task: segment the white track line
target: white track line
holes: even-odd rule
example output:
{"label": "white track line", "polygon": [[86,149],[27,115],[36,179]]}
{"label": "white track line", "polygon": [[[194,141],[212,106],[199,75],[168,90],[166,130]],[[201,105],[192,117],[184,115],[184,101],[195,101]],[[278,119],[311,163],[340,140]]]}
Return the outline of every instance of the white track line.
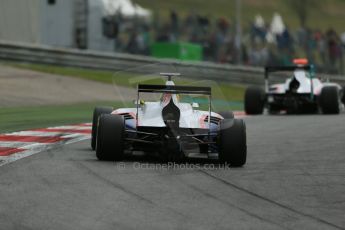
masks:
{"label": "white track line", "polygon": [[53,143],[38,143],[22,142],[16,142],[18,141],[14,142],[0,141],[0,147],[17,148],[29,149],[30,148],[34,145],[34,146],[37,145],[42,145],[55,144]]}
{"label": "white track line", "polygon": [[4,135],[9,135],[9,136],[13,135],[22,136],[29,136],[46,137],[52,137],[57,136],[66,135],[65,133],[57,132],[50,132],[34,131],[19,131],[21,132],[17,132],[6,134]]}
{"label": "white track line", "polygon": [[90,128],[91,127],[79,126],[59,126],[55,127],[49,127],[45,129],[66,129],[81,130],[89,130]]}

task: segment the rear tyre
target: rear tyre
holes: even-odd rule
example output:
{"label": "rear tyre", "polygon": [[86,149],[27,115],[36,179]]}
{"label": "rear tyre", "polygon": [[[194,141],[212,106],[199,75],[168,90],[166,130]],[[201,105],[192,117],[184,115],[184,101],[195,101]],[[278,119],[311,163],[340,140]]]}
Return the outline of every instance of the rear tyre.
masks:
{"label": "rear tyre", "polygon": [[345,87],[344,85],[342,92],[342,102],[345,106]]}
{"label": "rear tyre", "polygon": [[220,115],[225,119],[234,119],[234,113],[230,111],[223,111],[219,112],[219,114]]}
{"label": "rear tyre", "polygon": [[248,114],[255,115],[262,114],[263,112],[265,101],[265,94],[264,90],[259,87],[248,87],[245,93],[245,112]]}
{"label": "rear tyre", "polygon": [[92,126],[91,141],[91,147],[94,151],[96,147],[96,144],[97,128],[98,126],[98,118],[99,118],[101,114],[110,114],[113,110],[113,108],[111,107],[97,107],[94,109],[93,116]]}
{"label": "rear tyre", "polygon": [[108,161],[113,160],[117,161],[122,159],[124,154],[124,133],[125,128],[124,121],[123,117],[119,115],[104,114],[99,117],[99,124],[97,132],[96,149],[96,155],[99,160],[106,160]]}
{"label": "rear tyre", "polygon": [[221,163],[227,163],[234,167],[239,167],[243,166],[246,162],[247,153],[246,136],[246,127],[244,121],[239,119],[227,120],[229,119],[223,119],[220,124],[219,145],[219,159]]}
{"label": "rear tyre", "polygon": [[323,114],[339,114],[340,110],[340,106],[339,104],[340,100],[339,95],[339,91],[337,87],[331,86],[325,86],[327,87],[323,87],[320,96],[320,104],[321,110]]}

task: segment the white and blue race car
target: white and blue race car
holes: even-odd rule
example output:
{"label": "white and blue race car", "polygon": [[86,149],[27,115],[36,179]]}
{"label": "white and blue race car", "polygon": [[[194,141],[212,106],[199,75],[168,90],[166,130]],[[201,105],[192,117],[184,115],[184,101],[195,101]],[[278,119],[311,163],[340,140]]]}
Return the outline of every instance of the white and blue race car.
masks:
{"label": "white and blue race car", "polygon": [[[132,154],[138,151],[148,154],[158,156],[165,160],[172,161],[177,161],[186,158],[201,158],[218,159],[223,163],[227,163],[235,167],[243,166],[246,162],[247,151],[246,138],[246,127],[244,121],[239,119],[235,119],[232,112],[220,113],[211,112],[211,87],[179,86],[175,85],[171,78],[177,74],[161,74],[169,77],[165,85],[149,85],[139,84],[137,87],[137,97],[134,108],[121,108],[114,110],[111,108],[99,107],[95,108],[93,118],[91,147],[96,150],[96,155],[99,160],[121,160],[127,154]],[[202,95],[208,98],[208,110],[199,110],[198,103],[183,102],[184,95],[190,96]],[[141,97],[142,94],[156,94],[160,95],[158,101],[144,101]]]}
{"label": "white and blue race car", "polygon": [[[344,108],[345,99],[344,90],[339,84],[330,82],[324,82],[314,76],[314,69],[312,65],[308,65],[307,60],[303,59],[295,59],[295,65],[291,66],[269,66],[265,67],[265,89],[255,86],[247,88],[245,95],[245,112],[248,114],[262,114],[265,108],[267,108],[270,114],[276,114],[284,111],[290,114],[312,113],[337,114]],[[287,79],[284,83],[269,85],[269,75],[275,72],[293,72],[292,76]]]}

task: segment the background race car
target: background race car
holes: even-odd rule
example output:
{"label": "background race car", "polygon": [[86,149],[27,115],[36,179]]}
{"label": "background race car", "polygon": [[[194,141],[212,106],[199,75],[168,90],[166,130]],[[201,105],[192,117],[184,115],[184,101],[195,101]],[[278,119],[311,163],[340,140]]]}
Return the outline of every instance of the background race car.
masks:
{"label": "background race car", "polygon": [[[262,114],[265,108],[267,108],[270,114],[280,113],[281,111],[285,111],[289,114],[309,113],[338,114],[344,106],[345,101],[344,90],[338,83],[324,82],[315,77],[314,67],[312,65],[308,65],[308,61],[304,59],[298,59],[293,62],[297,65],[291,66],[269,66],[265,67],[265,91],[260,87],[248,87],[245,93],[245,110],[247,114]],[[275,72],[293,72],[293,76],[289,78],[283,83],[269,85],[269,78],[270,74]]]}

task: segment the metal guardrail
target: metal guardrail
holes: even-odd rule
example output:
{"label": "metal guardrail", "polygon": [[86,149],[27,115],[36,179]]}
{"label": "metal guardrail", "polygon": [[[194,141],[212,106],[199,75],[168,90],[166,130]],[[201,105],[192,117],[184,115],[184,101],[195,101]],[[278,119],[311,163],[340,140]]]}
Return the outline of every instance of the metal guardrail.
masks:
{"label": "metal guardrail", "polygon": [[[129,69],[133,72],[141,73],[141,74],[157,72],[166,72],[168,68],[174,68],[185,76],[198,79],[220,81],[241,84],[263,85],[264,81],[264,68],[223,64],[218,64],[207,62],[183,62],[166,59],[159,59],[150,57],[125,54],[107,53],[96,51],[86,51],[73,49],[57,48],[48,46],[7,42],[9,41],[0,41],[0,60],[20,62],[58,65],[63,66],[89,68],[101,70],[120,71],[125,69]],[[345,76],[328,75],[320,74],[319,77],[326,78],[341,84],[345,84]],[[278,74],[278,79],[281,80]]]}

